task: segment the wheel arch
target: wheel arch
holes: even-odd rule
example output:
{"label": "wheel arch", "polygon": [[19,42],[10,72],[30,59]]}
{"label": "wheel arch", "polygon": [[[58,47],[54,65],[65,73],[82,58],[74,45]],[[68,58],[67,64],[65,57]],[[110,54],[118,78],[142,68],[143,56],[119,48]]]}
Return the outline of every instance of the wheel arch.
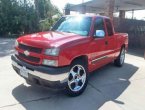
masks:
{"label": "wheel arch", "polygon": [[77,60],[79,60],[83,61],[86,65],[88,68],[88,56],[86,55],[80,55],[82,56],[78,56],[74,58],[73,58],[70,64],[71,64]]}
{"label": "wheel arch", "polygon": [[126,48],[126,45],[124,43],[121,47],[121,49],[124,48]]}

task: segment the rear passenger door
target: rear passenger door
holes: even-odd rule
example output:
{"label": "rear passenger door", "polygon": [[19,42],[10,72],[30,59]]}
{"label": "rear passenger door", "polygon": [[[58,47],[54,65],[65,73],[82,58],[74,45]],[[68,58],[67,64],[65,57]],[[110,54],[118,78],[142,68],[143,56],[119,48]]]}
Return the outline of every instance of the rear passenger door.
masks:
{"label": "rear passenger door", "polygon": [[113,26],[110,20],[111,19],[107,19],[106,17],[105,21],[106,29],[106,42],[105,40],[106,44],[106,48],[107,54],[108,59],[107,57],[108,62],[112,61],[114,58],[115,43],[116,41],[115,42],[114,30]]}

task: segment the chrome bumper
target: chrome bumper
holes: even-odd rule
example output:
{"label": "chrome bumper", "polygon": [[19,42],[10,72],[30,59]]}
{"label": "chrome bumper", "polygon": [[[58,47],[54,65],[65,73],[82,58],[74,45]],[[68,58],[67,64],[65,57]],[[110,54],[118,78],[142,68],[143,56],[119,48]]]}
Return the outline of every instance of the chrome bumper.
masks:
{"label": "chrome bumper", "polygon": [[[28,76],[31,75],[39,78],[43,80],[43,79],[47,81],[56,82],[60,82],[60,84],[67,82],[68,76],[68,72],[63,73],[59,74],[56,74],[52,75],[54,74],[49,74],[49,71],[46,73],[35,70],[34,71],[32,67],[32,71],[30,67],[30,70],[29,67],[26,66],[26,68],[28,72]],[[12,66],[18,69],[19,70],[24,67],[25,67],[25,65],[19,64],[15,61],[14,61],[12,57]],[[47,68],[46,66],[45,68]]]}

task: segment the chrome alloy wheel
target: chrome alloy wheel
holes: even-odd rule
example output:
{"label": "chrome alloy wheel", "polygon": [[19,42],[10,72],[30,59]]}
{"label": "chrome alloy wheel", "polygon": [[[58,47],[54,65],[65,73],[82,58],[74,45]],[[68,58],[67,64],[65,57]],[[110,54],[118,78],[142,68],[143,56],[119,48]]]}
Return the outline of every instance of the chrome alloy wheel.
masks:
{"label": "chrome alloy wheel", "polygon": [[79,65],[76,65],[72,67],[69,73],[68,82],[69,89],[74,92],[76,92],[80,91],[83,87],[86,81],[86,72],[83,66]]}

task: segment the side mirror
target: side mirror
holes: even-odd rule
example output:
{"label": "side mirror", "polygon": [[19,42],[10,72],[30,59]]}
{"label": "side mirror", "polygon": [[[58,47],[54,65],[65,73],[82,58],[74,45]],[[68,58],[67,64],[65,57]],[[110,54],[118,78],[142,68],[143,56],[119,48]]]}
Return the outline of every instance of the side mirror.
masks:
{"label": "side mirror", "polygon": [[95,35],[95,37],[102,38],[106,37],[105,36],[105,34],[104,30],[96,30]]}

